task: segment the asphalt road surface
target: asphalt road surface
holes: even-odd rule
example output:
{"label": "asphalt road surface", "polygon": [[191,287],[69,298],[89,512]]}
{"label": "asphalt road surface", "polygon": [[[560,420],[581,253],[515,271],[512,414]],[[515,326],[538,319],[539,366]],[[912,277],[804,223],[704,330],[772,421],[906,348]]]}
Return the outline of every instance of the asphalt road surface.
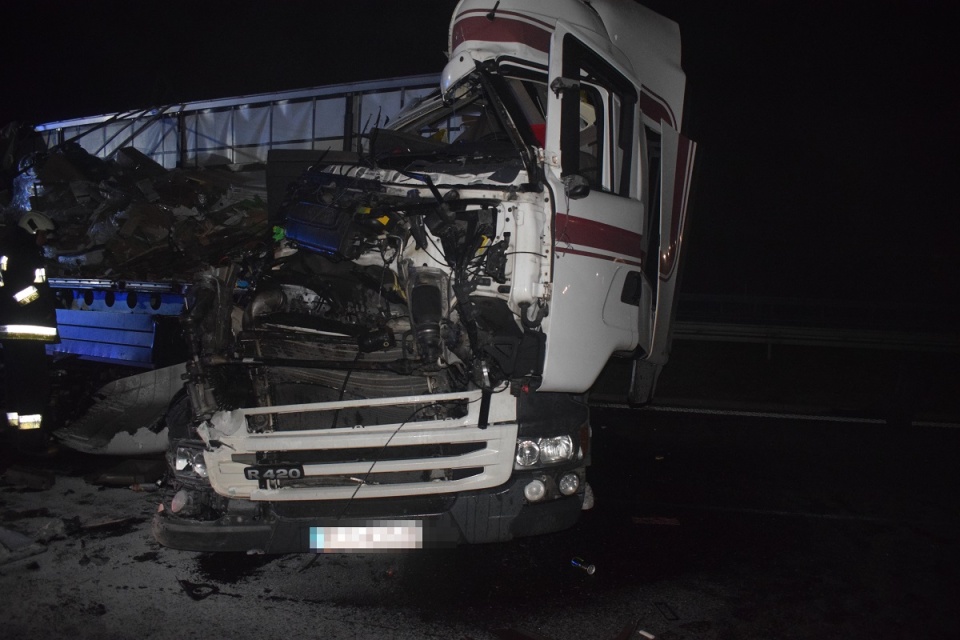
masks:
{"label": "asphalt road surface", "polygon": [[[594,466],[589,470],[598,501],[575,528],[561,533],[500,544],[401,554],[247,556],[239,554],[202,554],[163,549],[150,536],[150,520],[160,497],[156,492],[97,486],[89,480],[119,461],[64,452],[49,458],[5,458],[6,486],[0,487],[0,526],[6,536],[21,534],[19,550],[0,558],[0,636],[10,638],[321,638],[328,639],[497,638],[599,639],[656,637],[661,639],[858,638],[960,638],[960,465],[960,429],[947,426],[895,428],[878,423],[834,422],[646,410],[597,409],[594,413]],[[596,565],[593,575],[570,565],[574,556]]]}

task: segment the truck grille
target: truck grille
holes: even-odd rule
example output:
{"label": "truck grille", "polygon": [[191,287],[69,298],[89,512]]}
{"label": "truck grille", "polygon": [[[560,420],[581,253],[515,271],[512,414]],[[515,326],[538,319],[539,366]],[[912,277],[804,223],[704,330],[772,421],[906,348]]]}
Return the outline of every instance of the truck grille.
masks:
{"label": "truck grille", "polygon": [[[422,403],[415,405],[385,406],[357,406],[349,408],[278,414],[272,421],[262,414],[248,418],[248,430],[255,432],[266,430],[285,431],[300,431],[327,428],[352,428],[358,425],[370,426],[429,421],[440,418],[461,417],[467,413],[464,402]],[[275,391],[284,391],[275,395],[281,400],[272,404],[281,405],[294,404],[307,401],[315,403],[336,403],[340,398],[339,390],[310,385],[302,384],[275,387]],[[384,394],[369,393],[361,394],[355,392],[345,396],[349,398],[362,399],[374,397],[384,397]],[[288,392],[293,387],[299,392],[294,395]]]}
{"label": "truck grille", "polygon": [[[481,442],[465,442],[467,443],[436,444],[359,448],[318,450],[278,451],[262,452],[257,463],[263,465],[284,465],[326,463],[361,462],[408,460],[423,458],[440,458],[463,455],[484,449],[485,444]],[[231,458],[236,462],[247,463],[243,455],[232,455]]]}
{"label": "truck grille", "polygon": [[[512,472],[517,429],[514,398],[506,393],[492,396],[489,427],[478,428],[480,391],[454,393],[313,403],[243,409],[220,413],[213,418],[210,436],[219,446],[205,453],[209,477],[214,489],[223,496],[269,501],[302,501],[422,496],[496,487],[506,482]],[[462,417],[376,424],[253,433],[245,427],[254,416],[307,416],[338,411],[390,409],[408,417],[415,407],[453,404],[461,408]],[[244,477],[244,468],[253,465],[303,465],[304,478],[268,481],[264,487]],[[331,424],[320,420],[316,424]]]}

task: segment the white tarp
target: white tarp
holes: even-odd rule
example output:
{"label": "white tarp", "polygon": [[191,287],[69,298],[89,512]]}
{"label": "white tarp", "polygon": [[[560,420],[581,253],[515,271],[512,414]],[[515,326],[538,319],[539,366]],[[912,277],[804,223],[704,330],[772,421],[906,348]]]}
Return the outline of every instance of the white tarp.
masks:
{"label": "white tarp", "polygon": [[50,148],[61,141],[74,139],[90,153],[106,158],[121,146],[133,146],[167,168],[175,168],[181,161],[192,166],[226,163],[243,164],[265,162],[270,149],[342,149],[344,138],[354,138],[368,129],[394,120],[401,111],[438,88],[440,80],[433,76],[416,76],[214,100],[170,106],[163,109],[90,117],[36,126]]}

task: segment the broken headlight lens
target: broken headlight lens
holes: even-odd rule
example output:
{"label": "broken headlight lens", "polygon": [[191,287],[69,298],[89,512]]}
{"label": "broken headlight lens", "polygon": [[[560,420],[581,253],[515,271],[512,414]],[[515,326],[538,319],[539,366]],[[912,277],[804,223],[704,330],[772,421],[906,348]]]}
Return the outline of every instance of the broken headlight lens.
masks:
{"label": "broken headlight lens", "polygon": [[202,449],[191,447],[177,446],[174,464],[176,473],[187,474],[193,474],[205,479],[208,475]]}
{"label": "broken headlight lens", "polygon": [[528,468],[537,465],[549,465],[573,459],[575,452],[572,438],[568,435],[540,439],[535,440],[518,440],[515,459],[515,468]]}

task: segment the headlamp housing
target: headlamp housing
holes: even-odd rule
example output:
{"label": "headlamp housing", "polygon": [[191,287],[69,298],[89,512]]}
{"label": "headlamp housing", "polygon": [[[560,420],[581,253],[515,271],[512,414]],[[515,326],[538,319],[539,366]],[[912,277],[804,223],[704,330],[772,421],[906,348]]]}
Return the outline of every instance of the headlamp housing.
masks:
{"label": "headlamp housing", "polygon": [[553,465],[573,460],[576,454],[573,439],[568,435],[561,436],[521,439],[517,440],[514,469],[527,469]]}
{"label": "headlamp housing", "polygon": [[204,457],[204,450],[200,447],[185,445],[182,444],[177,446],[174,458],[174,470],[178,476],[207,478],[208,474]]}

